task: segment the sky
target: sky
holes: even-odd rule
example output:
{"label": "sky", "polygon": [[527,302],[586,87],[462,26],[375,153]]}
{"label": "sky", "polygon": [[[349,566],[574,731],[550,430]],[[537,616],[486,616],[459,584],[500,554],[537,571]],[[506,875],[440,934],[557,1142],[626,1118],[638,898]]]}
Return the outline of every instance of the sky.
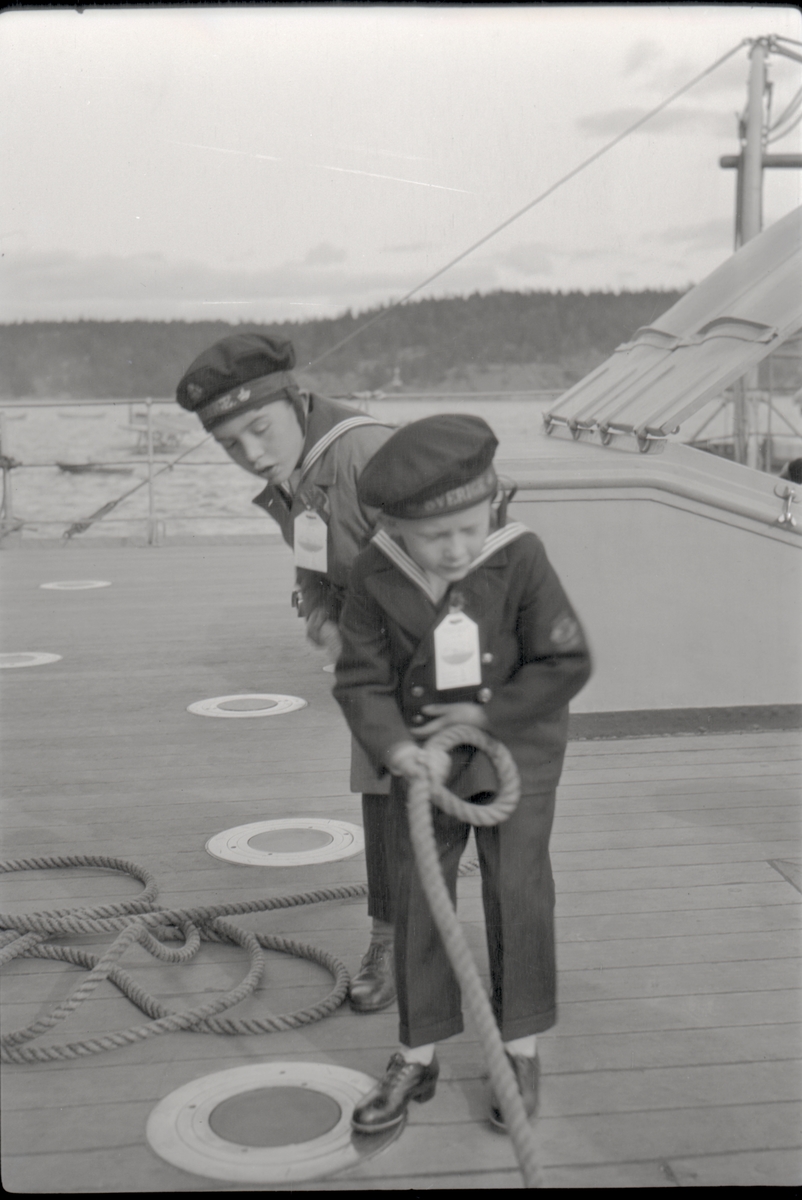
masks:
{"label": "sky", "polygon": [[[304,320],[393,302],[516,212],[642,115],[745,39],[773,33],[802,42],[802,16],[793,6],[387,6],[371,5],[8,10],[0,14],[0,152],[5,178],[0,199],[0,320],[125,319]],[[732,253],[735,172],[718,167],[720,155],[738,153],[737,120],[746,103],[750,48],[746,47],[644,126],[418,294],[425,296],[463,295],[500,289],[553,291],[682,288],[699,281]],[[766,171],[763,221],[768,225],[801,202],[802,171]],[[772,120],[780,116],[802,84],[802,64],[772,52],[769,61]],[[799,126],[769,149],[800,153]]]}

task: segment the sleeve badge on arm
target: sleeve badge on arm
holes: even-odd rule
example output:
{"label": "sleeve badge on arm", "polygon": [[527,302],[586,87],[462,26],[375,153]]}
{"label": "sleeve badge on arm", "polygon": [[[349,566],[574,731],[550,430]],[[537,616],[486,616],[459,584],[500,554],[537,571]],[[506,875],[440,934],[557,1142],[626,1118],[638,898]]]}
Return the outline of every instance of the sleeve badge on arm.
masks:
{"label": "sleeve badge on arm", "polygon": [[574,618],[566,614],[555,621],[551,628],[550,637],[552,643],[562,648],[569,648],[581,644],[581,638],[578,623]]}

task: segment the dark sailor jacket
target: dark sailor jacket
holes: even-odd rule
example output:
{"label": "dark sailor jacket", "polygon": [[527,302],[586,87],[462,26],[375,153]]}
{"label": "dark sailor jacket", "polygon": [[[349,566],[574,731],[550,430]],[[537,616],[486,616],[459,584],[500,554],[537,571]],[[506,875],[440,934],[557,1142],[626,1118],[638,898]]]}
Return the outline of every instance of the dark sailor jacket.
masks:
{"label": "dark sailor jacket", "polygon": [[[343,648],[338,664],[334,692],[353,734],[378,770],[386,769],[388,752],[394,744],[411,739],[409,730],[430,720],[421,710],[428,704],[467,701],[484,704],[488,732],[507,746],[516,761],[524,793],[552,788],[559,779],[567,740],[568,702],[583,686],[591,673],[590,654],[579,622],[538,537],[516,523],[492,533],[473,569],[436,603],[426,592],[426,578],[398,544],[381,531],[355,561],[340,624]],[[451,607],[459,607],[479,625],[482,683],[474,688],[446,692],[436,691],[433,631]],[[494,775],[485,755],[461,748],[448,786],[463,797],[494,790]]]}
{"label": "dark sailor jacket", "polygon": [[298,567],[295,578],[303,599],[303,611],[308,617],[314,609],[322,608],[334,623],[339,620],[350,568],[356,556],[368,543],[374,531],[377,512],[362,507],[357,497],[356,482],[366,463],[393,432],[393,428],[374,420],[350,406],[312,393],[308,399],[308,413],[302,463],[343,423],[361,419],[361,423],[349,425],[347,432],[333,438],[303,473],[295,488],[269,485],[252,501],[267,512],[279,525],[285,542],[293,547],[295,518],[306,509],[316,511],[327,525],[327,574]]}

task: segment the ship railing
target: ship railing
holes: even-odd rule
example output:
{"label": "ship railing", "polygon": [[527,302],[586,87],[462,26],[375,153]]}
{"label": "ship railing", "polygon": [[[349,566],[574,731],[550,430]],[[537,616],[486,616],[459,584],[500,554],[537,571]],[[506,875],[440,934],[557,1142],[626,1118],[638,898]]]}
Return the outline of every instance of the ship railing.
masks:
{"label": "ship railing", "polygon": [[[3,491],[0,512],[0,548],[19,544],[25,528],[66,529],[77,522],[66,518],[35,517],[28,519],[14,510],[14,473],[69,467],[80,469],[146,467],[146,476],[136,485],[147,493],[147,516],[85,514],[86,526],[145,526],[145,540],[148,545],[159,544],[167,535],[167,522],[248,522],[265,528],[265,514],[260,511],[234,513],[205,508],[201,514],[165,510],[163,499],[157,500],[157,479],[168,470],[203,468],[230,468],[236,465],[228,458],[191,457],[192,451],[204,441],[201,426],[196,429],[196,445],[181,451],[181,443],[190,440],[193,431],[177,424],[175,402],[173,398],[0,398],[0,468],[2,472]],[[74,408],[109,407],[128,408],[128,422],[123,428],[138,437],[132,453],[140,459],[100,456],[87,463],[64,464],[64,460],[16,461],[7,421],[13,419],[12,412],[26,413],[48,408]],[[337,397],[372,415],[380,414],[383,400],[426,401],[535,399],[546,401],[560,395],[564,389],[521,389],[500,391],[468,392],[399,392],[394,390],[353,392]],[[170,414],[164,417],[156,411],[159,406],[169,406]]]}

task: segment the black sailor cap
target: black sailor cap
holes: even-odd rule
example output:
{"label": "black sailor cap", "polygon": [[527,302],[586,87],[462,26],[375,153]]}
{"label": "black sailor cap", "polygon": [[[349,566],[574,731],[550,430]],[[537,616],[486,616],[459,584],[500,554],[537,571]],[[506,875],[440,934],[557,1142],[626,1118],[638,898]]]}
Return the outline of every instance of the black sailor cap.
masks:
{"label": "black sailor cap", "polygon": [[295,364],[296,358],[292,341],[277,336],[252,333],[237,333],[223,338],[197,356],[178,383],[176,400],[183,408],[197,413],[207,430],[241,412],[259,407],[283,396],[286,388],[295,386],[295,381],[289,373]]}
{"label": "black sailor cap", "polygon": [[444,414],[424,418],[406,425],[393,434],[370,460],[362,472],[357,485],[359,499],[364,505],[380,509],[388,516],[414,520],[466,509],[495,494],[498,481],[491,464],[498,442],[492,430],[482,418],[460,414]]}

